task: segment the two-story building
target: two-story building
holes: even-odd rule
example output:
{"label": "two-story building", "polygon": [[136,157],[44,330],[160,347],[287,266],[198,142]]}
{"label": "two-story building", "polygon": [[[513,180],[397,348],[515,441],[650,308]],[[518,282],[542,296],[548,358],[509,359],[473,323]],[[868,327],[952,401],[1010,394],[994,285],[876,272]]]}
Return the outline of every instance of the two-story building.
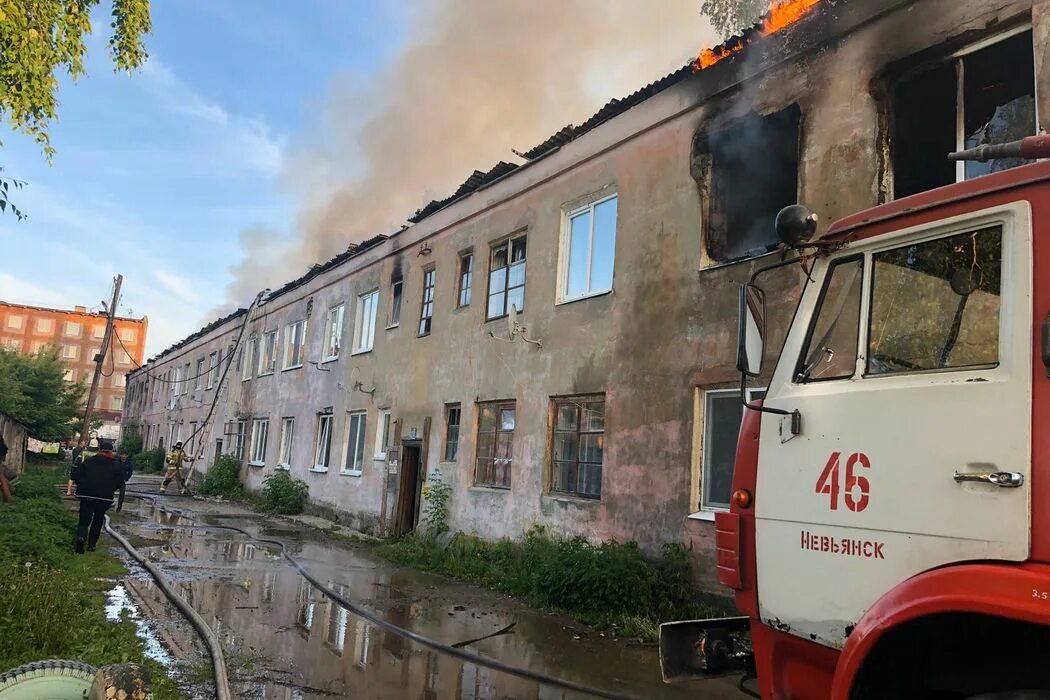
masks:
{"label": "two-story building", "polygon": [[[1050,112],[1050,1],[902,0],[825,0],[794,25],[768,37],[752,31],[718,49],[727,57],[699,71],[689,66],[605,107],[584,124],[565,128],[524,155],[527,162],[474,173],[450,198],[422,207],[398,233],[365,241],[163,352],[131,375],[124,426],[140,426],[151,446],[183,439],[208,457],[231,452],[243,461],[246,482],[256,488],[271,471],[285,468],[308,483],[311,498],[366,530],[401,533],[418,523],[423,483],[438,478],[451,485],[450,527],[489,538],[518,537],[531,526],[595,539],[636,540],[650,552],[671,541],[685,541],[710,584],[714,512],[728,506],[733,454],[741,413],[735,359],[737,288],[757,267],[780,259],[772,221],[782,206],[803,201],[827,222],[879,203],[1016,164],[1009,162],[950,164],[944,157],[950,149],[1037,133]],[[805,278],[796,267],[773,272],[763,283],[773,302],[771,336],[781,338]]]}

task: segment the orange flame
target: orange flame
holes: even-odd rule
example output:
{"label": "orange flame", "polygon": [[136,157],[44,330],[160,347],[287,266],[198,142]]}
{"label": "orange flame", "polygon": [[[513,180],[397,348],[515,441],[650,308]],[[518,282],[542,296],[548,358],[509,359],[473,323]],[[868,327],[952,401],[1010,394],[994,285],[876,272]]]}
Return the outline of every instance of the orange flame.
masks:
{"label": "orange flame", "polygon": [[[795,23],[801,19],[813,9],[821,0],[776,0],[772,5],[770,9],[763,17],[757,30],[758,37],[766,37],[778,32]],[[743,50],[750,42],[745,43],[741,41],[730,47],[724,45],[715,49],[705,48],[700,52],[694,64],[694,70],[703,70],[728,57]]]}

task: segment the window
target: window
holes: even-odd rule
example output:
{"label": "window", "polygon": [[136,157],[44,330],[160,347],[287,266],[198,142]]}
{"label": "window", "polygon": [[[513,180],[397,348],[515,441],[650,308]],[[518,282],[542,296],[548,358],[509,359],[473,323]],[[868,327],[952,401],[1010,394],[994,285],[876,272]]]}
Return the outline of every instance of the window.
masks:
{"label": "window", "polygon": [[205,369],[205,358],[199,358],[196,363],[196,370],[194,378],[194,390],[201,390],[204,381]]}
{"label": "window", "polygon": [[64,335],[67,337],[80,337],[82,329],[81,323],[71,322],[66,322],[64,325]]}
{"label": "window", "polygon": [[75,382],[75,370],[70,368],[63,369],[63,380],[70,383]]}
{"label": "window", "polygon": [[403,281],[400,278],[392,283],[391,288],[391,298],[392,296],[391,309],[387,328],[399,326],[403,292]]}
{"label": "window", "polygon": [[233,427],[233,454],[239,462],[244,460],[244,452],[247,424],[245,420],[239,420],[234,422]]}
{"label": "window", "polygon": [[171,386],[172,394],[176,396],[180,395],[183,375],[181,366],[174,368],[172,377]]}
{"label": "window", "polygon": [[264,375],[271,374],[276,370],[277,356],[277,341],[278,331],[276,329],[264,332],[262,339],[262,352],[260,356],[259,375]]}
{"label": "window", "polygon": [[184,366],[181,393],[185,394],[189,393],[189,388],[192,382],[191,373],[191,363],[187,362]]}
{"label": "window", "polygon": [[214,352],[209,355],[209,369],[207,383],[207,388],[210,389],[214,387],[218,379],[218,352]]}
{"label": "window", "polygon": [[330,461],[331,451],[332,424],[333,418],[333,414],[321,414],[318,418],[317,440],[315,450],[314,466],[313,471],[328,471]]}
{"label": "window", "polygon": [[553,400],[554,417],[552,438],[553,456],[551,491],[586,498],[600,498],[601,492],[605,418],[604,396],[572,397]]}
{"label": "window", "polygon": [[22,351],[22,340],[13,338],[3,339],[3,346],[10,350],[18,352]]}
{"label": "window", "polygon": [[365,441],[366,411],[355,411],[348,414],[347,450],[345,456],[345,463],[341,473],[360,475],[362,470]]}
{"label": "window", "polygon": [[21,315],[8,314],[7,319],[7,324],[8,328],[17,329],[22,329],[24,326],[25,317]]}
{"label": "window", "polygon": [[487,402],[478,404],[479,412],[477,447],[477,457],[475,483],[480,486],[488,486],[498,488],[509,488],[511,483],[511,470],[513,455],[513,440],[516,421],[515,401],[507,402]]}
{"label": "window", "polygon": [[423,290],[421,300],[421,310],[418,334],[420,336],[425,336],[431,333],[436,270],[432,267],[423,271]]}
{"label": "window", "polygon": [[[728,510],[732,486],[733,469],[738,438],[743,412],[739,389],[711,390],[704,392],[702,446],[700,477],[700,501],[699,506],[701,511]],[[747,391],[749,402],[764,397],[764,390],[751,389]]]}
{"label": "window", "polygon": [[105,334],[105,325],[94,325],[92,328],[92,334],[95,339],[102,339]]}
{"label": "window", "polygon": [[264,466],[265,464],[268,436],[269,419],[254,419],[252,429],[251,455],[250,464],[254,466]]}
{"label": "window", "polygon": [[35,353],[39,353],[40,350],[47,346],[47,341],[33,341],[31,344],[31,352],[35,354]]}
{"label": "window", "polygon": [[252,378],[252,371],[257,355],[258,338],[253,335],[248,339],[246,353],[241,364],[241,377],[242,381],[246,381]]}
{"label": "window", "polygon": [[852,377],[855,372],[860,320],[860,310],[863,264],[862,256],[834,261],[829,267],[818,304],[796,372],[796,382],[840,379]]}
{"label": "window", "polygon": [[187,453],[192,455],[195,451],[195,446],[197,439],[197,429],[198,423],[195,421],[191,421],[189,433],[187,440],[188,444],[187,449]]}
{"label": "window", "polygon": [[354,353],[366,352],[372,350],[374,342],[375,327],[379,296],[378,290],[374,290],[358,297],[354,337]]}
{"label": "window", "polygon": [[286,417],[282,419],[279,455],[278,468],[290,471],[294,434],[295,419],[292,417]]}
{"label": "window", "polygon": [[49,318],[38,318],[36,321],[36,333],[49,334],[54,331],[54,320]]}
{"label": "window", "polygon": [[121,341],[128,342],[135,342],[137,335],[135,328],[123,328],[119,330],[119,337]]}
{"label": "window", "polygon": [[122,410],[123,406],[123,396],[113,396],[111,399],[111,406],[113,410]]}
{"label": "window", "polygon": [[1019,139],[1036,133],[1033,40],[1031,31],[1027,30],[980,49],[960,52],[947,61],[910,72],[893,87],[891,144],[894,175],[894,195],[899,198],[941,186],[1014,167],[1026,162],[1018,158],[998,159],[983,163],[974,161],[953,163],[944,157],[947,152]]}
{"label": "window", "polygon": [[291,369],[299,367],[303,364],[304,358],[304,345],[306,324],[306,320],[302,319],[291,324],[286,327],[286,340],[284,369]]}
{"label": "window", "polygon": [[122,388],[126,386],[126,375],[117,373],[113,376],[112,385],[118,388]]}
{"label": "window", "polygon": [[116,351],[117,359],[117,363],[121,365],[127,365],[132,364],[132,359],[129,353],[123,349]]}
{"label": "window", "polygon": [[614,265],[618,198],[614,195],[569,212],[563,236],[560,273],[561,285],[559,292],[560,301],[567,301],[612,291]]}
{"label": "window", "polygon": [[376,432],[375,443],[375,459],[380,460],[385,460],[390,437],[391,413],[390,409],[384,409],[379,411],[379,418]]}
{"label": "window", "polygon": [[1002,233],[999,226],[874,253],[867,361],[867,375],[950,369],[992,367],[998,365],[1001,272],[1002,266]]}
{"label": "window", "polygon": [[524,308],[526,236],[520,236],[492,247],[491,252],[488,293],[487,320],[498,318],[507,314],[513,305],[520,313]]}
{"label": "window", "polygon": [[79,352],[79,347],[74,345],[62,345],[62,359],[73,360],[77,359]]}
{"label": "window", "polygon": [[326,335],[325,360],[332,360],[338,358],[341,350],[342,342],[344,311],[345,306],[341,304],[328,310],[328,314],[326,330]]}
{"label": "window", "polygon": [[457,306],[460,308],[469,306],[471,299],[473,268],[473,256],[471,252],[460,255],[460,263]]}
{"label": "window", "polygon": [[461,409],[460,404],[447,404],[445,408],[445,422],[446,426],[445,435],[445,442],[443,456],[443,461],[448,462],[456,462],[458,455],[458,448],[461,419]]}
{"label": "window", "polygon": [[173,447],[177,439],[177,425],[173,423],[169,423],[169,442],[168,444],[169,448]]}
{"label": "window", "polygon": [[774,228],[775,217],[782,208],[798,201],[798,163],[800,110],[796,105],[767,116],[752,115],[739,120],[723,130],[700,135],[694,142],[693,174],[700,187],[705,263],[720,264],[738,261],[774,250],[780,243]]}

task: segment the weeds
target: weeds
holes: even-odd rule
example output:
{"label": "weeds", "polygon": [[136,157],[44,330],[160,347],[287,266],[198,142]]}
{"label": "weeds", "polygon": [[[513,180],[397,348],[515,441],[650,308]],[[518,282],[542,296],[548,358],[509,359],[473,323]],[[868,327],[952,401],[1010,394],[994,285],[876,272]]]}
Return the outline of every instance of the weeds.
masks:
{"label": "weeds", "polygon": [[379,546],[380,552],[397,563],[438,572],[484,585],[519,597],[534,605],[567,613],[584,622],[615,631],[619,635],[655,641],[660,621],[716,616],[729,613],[731,608],[728,602],[713,596],[705,598],[696,593],[684,546],[676,543],[665,544],[660,557],[654,561],[646,558],[634,542],[620,543],[613,541],[593,545],[581,537],[553,538],[540,527],[527,532],[522,543],[505,539],[492,543],[459,532],[443,548],[434,536],[413,536]]}
{"label": "weeds", "polygon": [[126,571],[119,561],[101,552],[74,555],[72,544],[75,515],[62,505],[56,486],[66,481],[66,469],[60,466],[28,468],[15,490],[15,502],[0,505],[0,622],[0,672],[31,661],[47,658],[73,659],[96,665],[125,662],[145,663],[152,671],[154,696],[158,700],[173,700],[179,697],[178,689],[161,666],[145,658],[142,644],[131,622],[112,623],[106,620],[104,610],[104,593],[113,579]]}
{"label": "weeds", "polygon": [[428,532],[434,536],[448,530],[449,502],[451,495],[451,486],[441,479],[440,474],[434,474],[426,486],[426,504],[423,515]]}
{"label": "weeds", "polygon": [[261,494],[261,504],[263,508],[279,514],[290,515],[296,515],[303,512],[308,496],[308,486],[304,481],[291,477],[286,471],[278,470],[265,477]]}
{"label": "weeds", "polygon": [[221,496],[226,498],[233,499],[241,497],[244,490],[240,478],[240,462],[233,455],[221,455],[202,477],[197,490],[201,495]]}

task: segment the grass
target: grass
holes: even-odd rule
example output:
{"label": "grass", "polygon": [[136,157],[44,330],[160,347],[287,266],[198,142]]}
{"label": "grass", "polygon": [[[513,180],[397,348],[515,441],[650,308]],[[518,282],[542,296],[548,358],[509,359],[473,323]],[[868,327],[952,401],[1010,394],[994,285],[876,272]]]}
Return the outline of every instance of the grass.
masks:
{"label": "grass", "polygon": [[177,686],[160,665],[145,657],[143,644],[130,621],[115,623],[107,620],[104,613],[105,594],[115,578],[127,572],[119,560],[100,551],[81,555],[74,554],[72,544],[76,516],[63,505],[55,485],[66,483],[66,466],[59,464],[30,465],[15,489],[15,502],[0,505],[0,672],[27,662],[49,658],[73,659],[98,666],[113,663],[131,662],[144,664],[151,669],[155,700],[174,700],[180,697]]}
{"label": "grass", "polygon": [[732,603],[720,597],[701,595],[695,587],[684,547],[676,543],[666,544],[659,559],[646,558],[634,542],[621,543],[610,541],[595,546],[581,537],[557,538],[536,527],[520,543],[505,539],[492,543],[458,532],[444,547],[442,538],[414,535],[378,546],[379,552],[396,563],[469,581],[512,595],[541,608],[564,613],[580,621],[624,637],[637,638],[647,642],[657,641],[660,621],[732,615]]}

